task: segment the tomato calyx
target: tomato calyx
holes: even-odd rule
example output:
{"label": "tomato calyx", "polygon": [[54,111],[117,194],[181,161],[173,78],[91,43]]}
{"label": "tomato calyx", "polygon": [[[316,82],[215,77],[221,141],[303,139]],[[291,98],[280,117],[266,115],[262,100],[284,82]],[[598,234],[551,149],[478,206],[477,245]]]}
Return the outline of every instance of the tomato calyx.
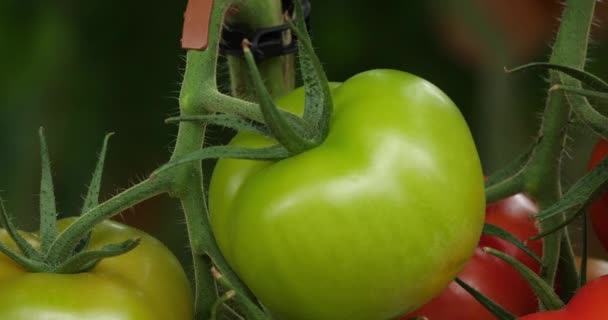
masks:
{"label": "tomato calyx", "polygon": [[286,14],[285,19],[292,30],[298,38],[299,58],[305,90],[305,106],[303,114],[299,116],[278,108],[270,94],[266,88],[251,51],[249,42],[246,38],[242,43],[244,55],[258,99],[263,122],[256,121],[236,112],[226,111],[218,114],[208,115],[193,115],[169,118],[165,122],[170,123],[186,121],[204,124],[213,124],[233,129],[239,132],[253,132],[276,140],[278,144],[272,147],[259,149],[224,147],[212,148],[206,148],[174,160],[162,166],[152,173],[153,177],[168,169],[185,163],[207,159],[228,158],[260,160],[280,160],[319,146],[325,139],[329,132],[329,126],[333,111],[333,104],[330,85],[319,59],[314,52],[304,19],[302,1],[297,0],[295,4],[295,11],[296,21],[292,21],[290,16]]}
{"label": "tomato calyx", "polygon": [[[26,236],[14,225],[1,199],[0,200],[0,224],[6,231],[15,244],[15,248],[0,241],[0,252],[10,258],[29,272],[58,273],[62,274],[86,272],[92,269],[103,259],[124,254],[135,248],[140,243],[139,239],[129,239],[119,243],[112,243],[95,250],[87,250],[90,237],[90,232],[75,243],[68,244],[68,248],[52,251],[55,242],[60,236],[60,229],[57,224],[57,211],[55,201],[49,156],[43,128],[39,130],[42,166],[40,194],[40,228],[38,234]],[[98,205],[99,192],[108,140],[112,134],[108,134],[104,140],[102,149],[82,210],[83,214]],[[71,252],[66,259],[61,259],[59,254],[54,254],[50,252],[61,252],[67,250]],[[38,237],[40,245],[32,245],[25,237]]]}

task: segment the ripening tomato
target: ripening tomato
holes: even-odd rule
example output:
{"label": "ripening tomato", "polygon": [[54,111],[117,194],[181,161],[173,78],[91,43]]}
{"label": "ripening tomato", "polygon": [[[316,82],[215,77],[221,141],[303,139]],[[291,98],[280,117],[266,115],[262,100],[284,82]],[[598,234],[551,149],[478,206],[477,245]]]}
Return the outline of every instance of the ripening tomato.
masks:
{"label": "ripening tomato", "polygon": [[[105,319],[120,320],[192,320],[193,314],[192,295],[188,280],[180,264],[170,251],[160,242],[147,234],[117,222],[105,221],[94,228],[89,248],[97,249],[107,244],[121,242],[129,239],[140,238],[140,243],[136,248],[126,254],[102,260],[95,268],[88,272],[73,274],[28,273],[6,256],[0,253],[0,319],[21,320],[97,320]],[[14,248],[16,247],[5,230],[0,230],[0,240]],[[35,246],[39,246],[39,240],[36,234],[23,234]],[[65,219],[57,222],[61,230],[73,220]]]}
{"label": "ripening tomato", "polygon": [[[465,268],[458,276],[462,280],[482,293],[495,301],[515,315],[523,315],[537,311],[538,302],[531,288],[515,269],[499,258],[484,252],[482,247],[491,247],[509,254],[536,272],[540,272],[540,264],[514,245],[493,236],[483,235],[474,255]],[[496,318],[488,311],[471,295],[459,286],[456,282],[452,282],[443,292],[421,308],[401,318],[405,320],[416,316],[424,316],[430,320],[495,320]],[[486,222],[500,227],[508,231],[520,240],[524,241],[533,236],[538,234],[539,230],[535,222],[529,218],[538,211],[536,204],[523,194],[518,194],[488,205],[486,209]],[[536,240],[526,244],[538,255],[542,255],[542,241]]]}
{"label": "ripening tomato", "polygon": [[603,276],[589,282],[578,291],[570,301],[565,308],[557,311],[540,312],[519,318],[519,320],[603,320],[608,319],[608,309],[605,303],[608,292],[608,276]]}
{"label": "ripening tomato", "polygon": [[[485,198],[482,172],[477,152],[469,130],[460,112],[450,99],[434,85],[414,75],[394,70],[373,70],[356,75],[333,89],[334,111],[328,137],[320,146],[278,162],[225,159],[219,161],[213,173],[209,193],[210,218],[217,241],[228,262],[277,319],[302,320],[373,320],[393,319],[420,306],[442,290],[462,269],[471,256],[479,239],[483,223]],[[276,144],[273,140],[249,133],[239,133],[230,144],[234,146],[261,147]],[[304,104],[304,89],[298,89],[278,101],[279,107],[301,114]]]}

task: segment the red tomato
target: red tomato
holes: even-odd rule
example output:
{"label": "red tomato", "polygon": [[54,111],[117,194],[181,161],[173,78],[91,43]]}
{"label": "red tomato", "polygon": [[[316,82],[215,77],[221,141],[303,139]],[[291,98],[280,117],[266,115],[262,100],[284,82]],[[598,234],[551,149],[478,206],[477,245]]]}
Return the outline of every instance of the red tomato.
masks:
{"label": "red tomato", "polygon": [[589,282],[578,291],[565,308],[557,311],[541,312],[519,318],[519,320],[603,320],[608,319],[608,309],[604,303],[608,295],[608,276],[603,276]]}
{"label": "red tomato", "polygon": [[[590,206],[590,215],[593,228],[597,236],[604,248],[608,250],[608,192],[606,192],[594,203]],[[596,145],[592,153],[589,165],[589,170],[590,170],[599,164],[608,154],[608,141],[601,139]]]}
{"label": "red tomato", "polygon": [[[537,311],[537,299],[529,286],[516,270],[502,260],[483,251],[482,247],[491,247],[502,251],[511,255],[535,271],[539,272],[541,266],[521,250],[508,242],[491,236],[483,235],[476,251],[463,272],[459,273],[459,278],[500,304],[515,315],[523,315]],[[415,316],[424,316],[431,320],[442,320],[446,319],[455,320],[493,320],[497,319],[469,294],[456,283],[452,282],[440,295],[413,313],[407,315],[401,319],[408,319]],[[536,223],[528,218],[539,210],[537,206],[523,194],[519,194],[486,206],[486,222],[496,225],[510,232],[519,239],[523,241],[537,234],[538,230]],[[542,255],[542,241],[531,241],[527,245],[538,255]]]}

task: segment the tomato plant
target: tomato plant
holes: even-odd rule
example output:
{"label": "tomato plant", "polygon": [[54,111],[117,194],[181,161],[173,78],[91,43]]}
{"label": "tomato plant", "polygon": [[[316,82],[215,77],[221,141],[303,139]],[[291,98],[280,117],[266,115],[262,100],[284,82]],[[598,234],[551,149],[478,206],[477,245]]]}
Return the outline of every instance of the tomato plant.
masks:
{"label": "tomato plant", "polygon": [[[482,173],[476,150],[469,131],[459,111],[443,93],[431,84],[413,75],[393,70],[373,70],[356,75],[333,90],[334,112],[328,137],[320,146],[279,162],[221,159],[215,168],[210,187],[209,202],[212,226],[219,245],[230,264],[268,308],[281,319],[388,319],[418,307],[442,290],[465,265],[478,241],[483,221],[484,198]],[[258,135],[240,133],[230,144],[234,146],[258,147],[270,145],[273,141]],[[304,105],[304,89],[299,89],[278,101],[278,106],[300,113]]]}
{"label": "tomato plant", "polygon": [[[597,201],[592,204],[590,208],[590,216],[593,228],[597,236],[604,248],[608,250],[608,193],[603,193]],[[589,165],[589,169],[592,169],[600,163],[608,154],[608,141],[601,139],[593,149]]]}
{"label": "tomato plant", "polygon": [[[139,237],[140,243],[136,248],[125,254],[103,260],[90,271],[76,274],[30,273],[3,254],[0,254],[0,318],[16,320],[47,319],[92,319],[141,320],[165,319],[192,320],[192,295],[188,280],[180,264],[170,251],[156,239],[140,231],[119,223],[107,221],[95,226],[89,245],[90,249],[97,249],[109,244]],[[15,247],[7,232],[3,229],[0,233],[0,241],[9,245]],[[35,248],[39,243],[38,234],[23,234]],[[62,229],[73,220],[59,220],[59,225]]]}
{"label": "tomato plant", "polygon": [[608,295],[608,276],[603,276],[589,282],[579,290],[565,308],[557,311],[540,312],[519,318],[519,320],[568,320],[572,319],[581,320],[602,320],[608,318],[608,310],[604,303],[605,299]]}
{"label": "tomato plant", "polygon": [[[523,315],[536,311],[538,302],[531,288],[516,270],[502,260],[483,251],[482,247],[491,247],[504,252],[514,257],[536,272],[540,272],[540,265],[522,250],[502,239],[483,234],[475,253],[464,269],[458,276],[462,280],[516,315]],[[475,319],[480,320],[492,320],[496,318],[488,311],[471,295],[456,283],[452,282],[443,292],[421,308],[401,319],[409,319],[415,316],[424,316],[430,320],[440,320],[444,319],[459,320]],[[530,219],[533,214],[537,213],[538,209],[534,202],[521,193],[486,206],[486,222],[497,226],[509,232],[523,242],[538,233],[538,228],[534,220]],[[526,243],[539,257],[542,253],[542,243],[539,239]]]}

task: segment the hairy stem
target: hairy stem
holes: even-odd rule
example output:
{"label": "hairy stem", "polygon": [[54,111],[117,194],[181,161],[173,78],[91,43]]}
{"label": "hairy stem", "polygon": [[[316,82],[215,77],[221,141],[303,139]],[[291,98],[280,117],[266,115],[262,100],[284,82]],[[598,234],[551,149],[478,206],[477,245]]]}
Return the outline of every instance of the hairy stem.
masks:
{"label": "hairy stem", "polygon": [[[550,92],[547,101],[540,131],[538,145],[532,158],[526,175],[525,188],[538,202],[541,209],[547,208],[561,197],[561,165],[562,153],[565,146],[568,124],[571,112],[564,92]],[[595,2],[594,0],[568,0],[563,16],[561,26],[553,50],[550,62],[582,69],[585,63],[590,29]],[[543,257],[545,267],[542,271],[542,277],[548,284],[553,284],[560,255],[560,249],[564,230],[556,232],[544,238]],[[578,81],[551,71],[550,76],[550,85],[563,84],[571,84]],[[563,219],[553,219],[541,223],[541,231],[550,229],[562,222]],[[560,270],[561,277],[576,277],[576,270]],[[570,259],[569,254],[564,254],[563,258]],[[565,248],[564,252],[569,252],[572,248]],[[567,241],[566,246],[572,245]],[[567,262],[567,266],[573,264]]]}
{"label": "hairy stem", "polygon": [[169,179],[165,176],[160,176],[154,179],[148,179],[134,186],[104,202],[79,217],[58,236],[49,249],[48,258],[54,262],[63,262],[70,256],[78,242],[92,230],[95,225],[145,200],[166,192],[169,190]]}

